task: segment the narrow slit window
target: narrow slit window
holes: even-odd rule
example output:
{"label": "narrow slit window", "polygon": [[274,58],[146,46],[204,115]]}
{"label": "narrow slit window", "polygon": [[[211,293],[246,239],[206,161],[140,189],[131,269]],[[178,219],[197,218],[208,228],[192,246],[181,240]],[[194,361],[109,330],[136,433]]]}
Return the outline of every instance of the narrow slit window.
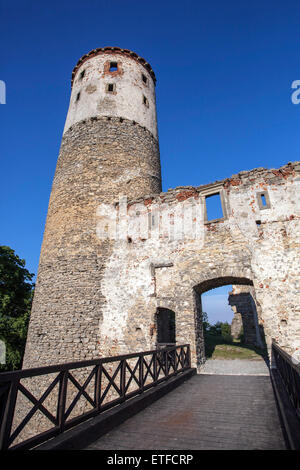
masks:
{"label": "narrow slit window", "polygon": [[110,66],[109,71],[112,72],[116,71],[118,70],[118,66],[117,62],[110,62]]}
{"label": "narrow slit window", "polygon": [[145,84],[149,83],[148,82],[148,81],[147,77],[143,74],[142,75],[142,79]]}
{"label": "narrow slit window", "polygon": [[223,212],[221,200],[220,193],[214,193],[216,194],[209,195],[205,197],[206,213],[207,217],[207,221],[215,220],[216,219],[220,219],[224,217]]}
{"label": "narrow slit window", "polygon": [[85,70],[83,70],[80,74],[79,79],[82,80],[84,78],[85,74]]}
{"label": "narrow slit window", "polygon": [[109,83],[106,88],[107,92],[111,93],[115,92],[116,89],[115,84],[111,83]]}
{"label": "narrow slit window", "polygon": [[147,98],[143,95],[143,102],[145,106],[149,107],[149,103]]}
{"label": "narrow slit window", "polygon": [[80,92],[78,92],[76,98],[76,102],[78,102],[80,98]]}

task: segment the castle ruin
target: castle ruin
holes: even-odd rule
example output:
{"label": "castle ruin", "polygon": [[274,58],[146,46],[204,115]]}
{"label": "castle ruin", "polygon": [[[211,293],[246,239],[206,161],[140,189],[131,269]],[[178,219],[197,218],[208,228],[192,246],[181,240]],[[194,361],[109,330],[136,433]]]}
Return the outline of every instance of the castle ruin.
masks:
{"label": "castle ruin", "polygon": [[[154,349],[159,343],[159,334],[168,342],[160,330],[160,316],[168,312],[174,327],[172,342],[191,344],[192,366],[200,368],[205,359],[202,325],[201,294],[213,288],[225,285],[248,289],[257,312],[257,323],[253,334],[263,330],[269,351],[272,337],[292,355],[300,351],[299,282],[299,200],[300,162],[288,163],[278,169],[259,168],[241,172],[223,180],[195,187],[185,186],[161,192],[161,175],[155,99],[155,75],[149,63],[133,52],[126,49],[106,47],[94,50],[80,59],[72,73],[72,92],[50,199],[23,366],[25,368]],[[220,198],[223,216],[209,221],[205,201],[214,194]]]}

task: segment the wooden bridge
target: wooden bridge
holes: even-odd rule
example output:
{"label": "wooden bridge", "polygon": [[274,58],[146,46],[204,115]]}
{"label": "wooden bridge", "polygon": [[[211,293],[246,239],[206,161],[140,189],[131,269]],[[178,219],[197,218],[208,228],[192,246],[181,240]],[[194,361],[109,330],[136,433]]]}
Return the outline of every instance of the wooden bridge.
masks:
{"label": "wooden bridge", "polygon": [[[1,449],[60,449],[137,450],[141,449],[162,450],[241,449],[300,449],[300,367],[274,343],[273,352],[276,369],[270,370],[270,376],[196,375],[195,369],[191,368],[189,345],[185,345],[109,358],[25,370],[0,374],[1,422],[0,441]],[[48,428],[40,432],[36,429],[32,437],[19,439],[26,427],[34,430],[37,423],[33,420],[38,411],[48,422]],[[38,380],[49,376],[48,385],[38,399],[30,388],[30,379]],[[17,396],[24,395],[31,406],[16,424],[14,419],[18,413]],[[56,386],[58,390],[56,401],[48,401]],[[85,380],[80,383],[77,372],[85,370]],[[85,400],[89,407],[77,406]]]}

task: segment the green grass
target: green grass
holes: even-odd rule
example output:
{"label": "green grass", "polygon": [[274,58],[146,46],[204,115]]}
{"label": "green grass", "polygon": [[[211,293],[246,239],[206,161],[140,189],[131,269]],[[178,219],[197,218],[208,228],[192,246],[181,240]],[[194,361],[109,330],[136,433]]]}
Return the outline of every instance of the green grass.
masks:
{"label": "green grass", "polygon": [[267,355],[266,350],[251,346],[243,344],[238,340],[228,341],[230,340],[224,340],[221,335],[219,336],[215,335],[211,335],[207,333],[205,336],[205,349],[206,357],[210,359],[229,359],[227,360],[237,359],[260,360]]}

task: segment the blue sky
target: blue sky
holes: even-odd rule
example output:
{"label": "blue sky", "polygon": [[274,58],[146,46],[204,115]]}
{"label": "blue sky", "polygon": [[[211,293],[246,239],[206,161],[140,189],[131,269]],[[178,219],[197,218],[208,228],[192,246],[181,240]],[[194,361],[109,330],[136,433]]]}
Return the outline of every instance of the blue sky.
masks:
{"label": "blue sky", "polygon": [[300,38],[299,20],[300,4],[296,1],[256,0],[250,1],[173,1],[65,0],[46,2],[27,0],[17,1],[0,0],[1,28],[0,32],[1,62],[0,80],[5,80],[7,87],[7,104],[0,106],[1,132],[1,190],[0,203],[1,243],[11,246],[27,263],[28,269],[36,274],[51,186],[69,101],[71,71],[79,58],[92,49],[109,45],[132,49],[150,62],[157,76],[157,108],[164,190],[179,185],[200,185],[227,177],[239,171],[262,166],[273,168],[299,159],[299,131],[300,107],[291,103],[291,82],[300,78],[299,42]]}
{"label": "blue sky", "polygon": [[201,295],[202,303],[202,308],[203,312],[206,312],[208,316],[208,320],[210,324],[214,324],[218,321],[228,322],[231,323],[233,316],[233,312],[231,308],[228,304],[228,293],[232,290],[232,286],[222,286],[224,287],[213,289]]}

